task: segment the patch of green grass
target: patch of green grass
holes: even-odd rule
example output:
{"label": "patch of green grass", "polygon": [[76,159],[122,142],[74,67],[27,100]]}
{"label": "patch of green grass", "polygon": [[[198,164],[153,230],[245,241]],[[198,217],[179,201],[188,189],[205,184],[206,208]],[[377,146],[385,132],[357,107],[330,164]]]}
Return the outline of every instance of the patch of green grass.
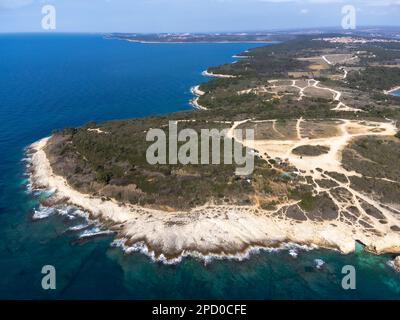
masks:
{"label": "patch of green grass", "polygon": [[313,196],[311,192],[308,192],[304,194],[303,193],[301,201],[299,204],[299,205],[302,209],[306,211],[310,211],[315,208],[316,204],[316,197]]}

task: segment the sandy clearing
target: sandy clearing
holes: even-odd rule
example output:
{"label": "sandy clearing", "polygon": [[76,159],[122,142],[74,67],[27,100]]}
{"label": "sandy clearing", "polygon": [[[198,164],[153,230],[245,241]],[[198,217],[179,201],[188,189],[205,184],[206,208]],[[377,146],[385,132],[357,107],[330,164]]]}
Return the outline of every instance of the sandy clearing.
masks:
{"label": "sandy clearing", "polygon": [[[265,157],[287,159],[289,163],[295,167],[313,180],[316,194],[327,193],[339,209],[339,215],[335,222],[346,220],[343,216],[343,212],[349,214],[349,208],[355,205],[360,213],[358,222],[362,219],[366,219],[375,230],[386,235],[392,233],[388,226],[391,225],[398,225],[400,221],[388,208],[395,210],[388,205],[380,203],[374,199],[355,190],[351,187],[349,182],[344,183],[331,177],[330,180],[332,180],[340,187],[348,192],[351,196],[351,200],[345,201],[332,193],[330,188],[323,188],[318,185],[317,181],[326,179],[324,172],[333,172],[340,173],[348,178],[352,176],[362,176],[354,171],[350,172],[345,169],[342,164],[342,153],[346,146],[355,138],[366,136],[393,136],[398,131],[394,122],[378,122],[356,121],[342,119],[338,125],[338,130],[340,134],[330,137],[311,139],[302,137],[301,132],[301,125],[304,120],[298,118],[296,129],[298,138],[295,140],[256,140],[250,144],[245,140],[240,142],[249,147],[255,148],[259,153]],[[313,146],[326,146],[330,148],[328,153],[313,157],[296,155],[292,152],[295,148],[306,145]],[[371,217],[360,204],[360,200],[377,209],[389,223],[383,226],[378,220]],[[231,134],[236,125],[241,125],[246,122],[236,122],[231,131]],[[354,229],[363,229],[361,225],[354,225]],[[347,223],[352,224],[349,220]]]}
{"label": "sandy clearing", "polygon": [[104,131],[99,128],[88,128],[87,131],[92,132],[94,132],[100,134],[109,134],[109,132]]}

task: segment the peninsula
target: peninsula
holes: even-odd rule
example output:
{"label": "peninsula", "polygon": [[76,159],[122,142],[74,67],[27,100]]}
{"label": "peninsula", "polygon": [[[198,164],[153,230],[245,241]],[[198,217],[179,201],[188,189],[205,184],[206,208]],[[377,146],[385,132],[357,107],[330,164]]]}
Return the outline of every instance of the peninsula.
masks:
{"label": "peninsula", "polygon": [[[211,67],[206,72],[207,76],[217,75],[193,89],[195,110],[145,118],[86,124],[81,127],[55,130],[52,135],[33,144],[29,150],[32,160],[31,180],[34,187],[56,191],[44,204],[49,206],[76,205],[117,233],[115,243],[125,248],[142,248],[156,260],[172,261],[182,256],[221,256],[245,254],[254,248],[278,247],[286,243],[333,248],[347,254],[354,251],[356,242],[362,243],[368,251],[376,253],[400,253],[400,138],[398,125],[400,118],[400,98],[390,95],[390,90],[400,85],[400,42],[387,40],[383,41],[361,41],[348,35],[297,35],[273,46],[261,46],[238,54],[238,62]],[[247,176],[236,176],[234,165],[150,165],[146,160],[146,150],[151,143],[146,141],[146,133],[152,128],[165,128],[170,121],[176,121],[179,129],[227,129],[227,137],[242,145],[251,147],[256,155],[254,172]],[[255,141],[246,141],[235,135],[234,129],[254,129]]]}

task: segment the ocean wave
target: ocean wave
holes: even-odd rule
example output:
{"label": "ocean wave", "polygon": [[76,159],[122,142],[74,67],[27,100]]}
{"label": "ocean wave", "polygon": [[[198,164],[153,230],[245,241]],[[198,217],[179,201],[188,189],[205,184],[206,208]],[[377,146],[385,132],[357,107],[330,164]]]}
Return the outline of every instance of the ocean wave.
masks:
{"label": "ocean wave", "polygon": [[81,223],[83,224],[79,224],[68,228],[69,231],[80,231],[89,227],[91,225],[87,223]]}
{"label": "ocean wave", "polygon": [[32,217],[33,220],[42,220],[50,217],[56,215],[62,216],[67,218],[71,220],[79,218],[83,218],[84,222],[70,227],[66,230],[69,231],[77,232],[84,231],[79,234],[78,239],[84,239],[98,236],[103,235],[112,234],[112,231],[103,229],[102,225],[97,221],[90,221],[88,213],[77,208],[73,206],[66,205],[61,207],[48,207],[41,205],[37,208],[39,209],[34,209]]}
{"label": "ocean wave", "polygon": [[104,230],[98,225],[91,228],[92,229],[85,230],[79,235],[79,239],[84,239],[98,236],[103,235],[107,235],[112,234],[114,233],[110,230]]}
{"label": "ocean wave", "polygon": [[[110,234],[111,231],[101,230],[97,223],[95,229],[85,230],[98,221],[89,221],[89,213],[74,206],[65,204],[52,207],[48,207],[41,204],[38,208],[33,209],[32,220],[42,220],[54,215],[59,215],[67,218],[71,220],[79,218],[86,220],[82,223],[68,228],[67,231],[84,231],[83,233],[79,235],[79,239],[88,238],[103,234]],[[25,180],[26,191],[39,201],[50,198],[56,193],[57,189],[52,189],[34,188],[34,184],[32,181],[32,173],[26,172],[28,179]],[[31,162],[31,158],[29,155],[21,161],[26,162],[28,167]]]}
{"label": "ocean wave", "polygon": [[252,255],[263,253],[277,253],[286,250],[304,251],[311,251],[319,248],[318,246],[312,245],[300,245],[293,243],[284,243],[277,247],[270,247],[252,246],[243,252],[235,254],[209,254],[205,255],[197,251],[183,251],[179,257],[168,258],[163,254],[156,256],[154,251],[153,251],[143,242],[138,242],[132,245],[126,245],[127,240],[119,238],[114,240],[111,244],[112,247],[119,248],[126,254],[135,253],[140,253],[146,255],[154,262],[158,262],[169,265],[175,265],[180,263],[185,258],[190,257],[198,259],[203,261],[205,265],[212,263],[214,261],[229,260],[240,261],[249,260]]}
{"label": "ocean wave", "polygon": [[387,265],[395,271],[395,272],[400,273],[400,269],[396,264],[394,260],[390,260],[386,262]]}
{"label": "ocean wave", "polygon": [[34,209],[33,212],[32,219],[35,220],[41,220],[49,217],[57,213],[57,210],[54,208],[41,206],[37,209]]}
{"label": "ocean wave", "polygon": [[21,162],[28,164],[31,164],[32,162],[32,157],[27,157],[29,156],[23,158],[22,157]]}
{"label": "ocean wave", "polygon": [[[64,216],[70,220],[81,218],[85,219],[85,223],[86,227],[89,226],[89,215],[88,213],[77,208],[73,206],[67,205],[53,207],[45,206],[41,204],[38,207],[33,209],[32,220],[42,220],[51,216],[56,215]],[[50,197],[54,191],[48,190],[35,190],[33,194],[35,195],[38,200]]]}
{"label": "ocean wave", "polygon": [[289,256],[290,254],[293,258],[297,258],[298,256],[298,250],[296,249],[290,249],[289,252]]}
{"label": "ocean wave", "polygon": [[315,259],[314,262],[315,267],[320,270],[321,269],[323,268],[326,263],[321,259]]}
{"label": "ocean wave", "polygon": [[85,218],[87,221],[89,217],[89,215],[88,213],[77,208],[73,206],[65,206],[63,207],[58,208],[58,213],[63,216],[65,216],[69,219],[74,219],[80,217]]}

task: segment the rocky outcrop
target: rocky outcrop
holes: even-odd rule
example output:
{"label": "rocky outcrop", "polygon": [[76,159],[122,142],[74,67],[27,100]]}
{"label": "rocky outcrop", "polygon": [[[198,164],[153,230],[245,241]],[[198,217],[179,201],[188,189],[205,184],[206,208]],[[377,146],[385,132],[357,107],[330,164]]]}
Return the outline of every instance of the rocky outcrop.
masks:
{"label": "rocky outcrop", "polygon": [[393,261],[393,265],[394,269],[398,272],[400,272],[400,256],[397,256]]}

